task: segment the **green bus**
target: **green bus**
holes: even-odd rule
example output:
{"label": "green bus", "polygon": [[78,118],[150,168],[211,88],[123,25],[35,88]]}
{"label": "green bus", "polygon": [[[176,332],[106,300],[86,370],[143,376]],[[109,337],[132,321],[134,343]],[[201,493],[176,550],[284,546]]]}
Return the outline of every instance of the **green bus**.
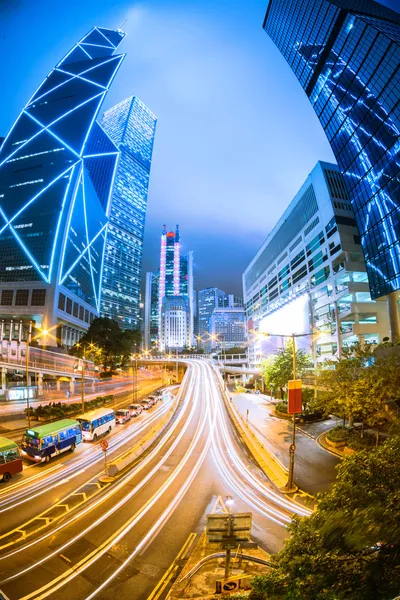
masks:
{"label": "green bus", "polygon": [[22,472],[23,468],[20,452],[18,446],[15,442],[4,437],[0,437],[0,481],[8,482],[14,474]]}
{"label": "green bus", "polygon": [[36,427],[32,429],[26,429],[22,439],[21,450],[23,457],[38,462],[49,462],[52,457],[56,456],[65,451],[74,451],[77,444],[82,443],[82,435],[80,425],[78,421],[71,419],[64,419],[56,422]]}

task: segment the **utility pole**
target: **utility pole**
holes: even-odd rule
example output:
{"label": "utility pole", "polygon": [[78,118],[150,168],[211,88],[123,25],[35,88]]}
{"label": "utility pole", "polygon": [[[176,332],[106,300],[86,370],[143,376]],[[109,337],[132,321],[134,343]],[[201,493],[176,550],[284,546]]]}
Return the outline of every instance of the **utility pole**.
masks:
{"label": "utility pole", "polygon": [[30,341],[31,335],[32,321],[29,321],[29,325],[28,330],[26,344],[26,381],[27,403],[27,410],[28,428],[32,427],[31,426],[30,406],[29,391],[29,355]]}
{"label": "utility pole", "polygon": [[85,347],[83,344],[83,356],[82,360],[81,377],[81,397],[82,413],[86,412],[85,411],[85,397],[84,382],[85,362]]}
{"label": "utility pole", "polygon": [[[289,465],[289,470],[288,481],[285,487],[286,492],[296,491],[297,488],[294,484],[294,462],[295,456],[296,424],[296,415],[294,412],[293,417],[292,439],[292,443],[289,449],[289,456],[290,460]],[[293,380],[296,381],[296,341],[295,334],[292,334],[292,341],[293,363]]]}

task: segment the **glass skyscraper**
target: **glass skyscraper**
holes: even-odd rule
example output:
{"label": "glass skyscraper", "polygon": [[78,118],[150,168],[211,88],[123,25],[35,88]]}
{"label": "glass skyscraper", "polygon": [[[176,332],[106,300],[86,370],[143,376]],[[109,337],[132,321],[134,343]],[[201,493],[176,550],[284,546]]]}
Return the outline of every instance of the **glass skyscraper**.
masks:
{"label": "glass skyscraper", "polygon": [[139,325],[139,304],[141,277],[143,242],[149,180],[152,155],[156,124],[156,117],[137,97],[131,97],[105,112],[101,123],[103,128],[120,151],[120,155],[110,209],[103,277],[101,304],[101,315],[117,320],[123,329],[136,329]]}
{"label": "glass skyscraper", "polygon": [[389,296],[394,327],[398,329],[397,294],[393,293],[400,289],[400,162],[399,158],[400,104],[400,14],[370,0],[270,0],[263,27],[284,56],[306,93],[325,131],[345,180],[361,237],[372,297]]}
{"label": "glass skyscraper", "polygon": [[10,340],[31,320],[47,328],[58,326],[58,342],[70,346],[88,326],[93,317],[99,314],[102,267],[110,197],[119,151],[95,119],[124,56],[113,54],[126,34],[117,31],[95,27],[60,61],[30,98],[1,146],[0,157],[0,314],[8,323],[7,334]]}

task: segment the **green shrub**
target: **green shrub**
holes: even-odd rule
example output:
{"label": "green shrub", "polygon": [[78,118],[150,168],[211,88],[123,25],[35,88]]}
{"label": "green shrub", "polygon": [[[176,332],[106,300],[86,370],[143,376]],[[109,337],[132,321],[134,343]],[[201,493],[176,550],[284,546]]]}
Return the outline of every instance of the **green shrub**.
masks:
{"label": "green shrub", "polygon": [[283,413],[287,413],[288,411],[288,405],[286,402],[280,401],[282,402],[278,402],[275,407],[276,410]]}
{"label": "green shrub", "polygon": [[351,429],[347,427],[340,426],[336,426],[328,431],[326,436],[330,441],[335,442],[347,442],[351,434]]}
{"label": "green shrub", "polygon": [[353,430],[349,438],[348,442],[348,446],[354,450],[361,450],[374,447],[376,446],[376,440],[375,435],[368,433],[364,433],[364,437],[361,437],[361,432],[358,430]]}

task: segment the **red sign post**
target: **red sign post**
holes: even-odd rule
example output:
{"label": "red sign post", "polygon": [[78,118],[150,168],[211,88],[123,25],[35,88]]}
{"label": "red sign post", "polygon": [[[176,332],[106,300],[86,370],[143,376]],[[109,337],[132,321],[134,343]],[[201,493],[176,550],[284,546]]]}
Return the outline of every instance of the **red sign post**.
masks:
{"label": "red sign post", "polygon": [[302,380],[297,379],[295,380],[290,380],[288,383],[288,414],[293,415],[302,412]]}

